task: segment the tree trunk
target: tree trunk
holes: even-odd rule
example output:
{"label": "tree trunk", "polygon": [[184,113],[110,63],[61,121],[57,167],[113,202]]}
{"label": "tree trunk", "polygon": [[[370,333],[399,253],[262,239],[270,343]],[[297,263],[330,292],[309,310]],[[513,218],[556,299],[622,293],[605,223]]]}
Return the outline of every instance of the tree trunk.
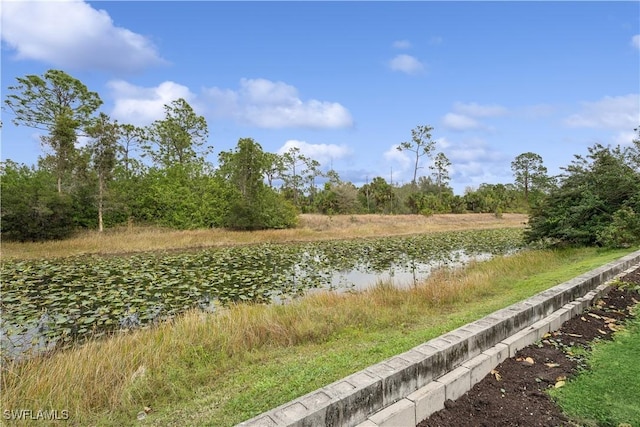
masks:
{"label": "tree trunk", "polygon": [[415,191],[417,187],[417,180],[416,182],[417,176],[417,172],[419,161],[419,152],[417,147],[416,150],[416,157],[412,182],[412,185],[414,189]]}
{"label": "tree trunk", "polygon": [[102,177],[99,177],[99,185],[98,206],[98,228],[99,232],[103,232],[103,185],[104,185]]}

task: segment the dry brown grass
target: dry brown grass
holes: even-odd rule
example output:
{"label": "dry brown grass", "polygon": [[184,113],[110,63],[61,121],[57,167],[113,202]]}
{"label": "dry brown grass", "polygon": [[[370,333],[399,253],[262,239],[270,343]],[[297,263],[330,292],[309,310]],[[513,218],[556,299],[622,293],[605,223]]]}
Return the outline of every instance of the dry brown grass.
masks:
{"label": "dry brown grass", "polygon": [[471,301],[482,292],[497,291],[499,280],[537,271],[555,260],[553,254],[542,252],[525,252],[512,257],[490,261],[482,265],[473,263],[466,269],[438,271],[419,285],[410,289],[399,289],[388,283],[380,283],[375,288],[355,294],[328,292],[317,293],[285,305],[235,305],[212,315],[190,310],[172,322],[163,323],[153,328],[118,334],[108,339],[94,340],[70,350],[55,353],[49,357],[33,358],[22,363],[5,365],[0,372],[4,408],[19,408],[27,406],[68,409],[75,419],[84,421],[104,411],[113,411],[123,407],[136,408],[138,395],[171,393],[174,380],[184,387],[204,381],[191,367],[200,364],[208,365],[206,376],[214,379],[230,369],[239,370],[247,354],[257,351],[268,352],[273,349],[324,342],[337,334],[360,330],[381,330],[422,322],[434,323],[457,303]]}
{"label": "dry brown grass", "polygon": [[139,227],[110,229],[101,234],[95,231],[84,232],[68,240],[36,243],[2,242],[2,257],[8,259],[25,259],[48,258],[88,254],[119,254],[148,251],[179,250],[270,242],[292,242],[417,234],[440,231],[516,227],[523,227],[528,217],[523,214],[505,214],[498,218],[492,214],[444,214],[427,217],[419,215],[350,215],[328,216],[309,214],[302,214],[299,219],[299,226],[293,229],[244,232],[220,229],[174,230],[155,227]]}
{"label": "dry brown grass", "polygon": [[[148,404],[165,415],[155,425],[233,425],[254,415],[251,408],[242,408],[247,413],[237,414],[239,408],[229,401],[229,393],[246,393],[255,402],[251,389],[255,382],[270,381],[273,371],[286,372],[294,367],[313,370],[314,363],[309,368],[299,367],[304,357],[283,359],[283,354],[309,354],[317,349],[316,345],[338,343],[335,352],[351,358],[353,348],[366,349],[376,345],[370,341],[373,332],[380,340],[391,341],[407,334],[415,334],[415,338],[442,334],[442,324],[457,327],[451,322],[466,323],[489,307],[500,308],[625,254],[623,253],[598,253],[594,248],[575,252],[547,251],[524,251],[511,256],[472,264],[463,269],[439,270],[417,286],[409,289],[398,289],[385,282],[370,290],[355,294],[327,292],[310,295],[285,305],[235,305],[212,315],[191,311],[157,327],[117,334],[108,339],[93,340],[81,346],[17,364],[7,363],[0,370],[0,386],[3,409],[36,408],[68,409],[74,425],[133,425],[136,413]],[[288,396],[289,391],[301,394],[311,390],[300,390],[300,384],[279,375],[276,379],[285,384],[282,396]],[[341,357],[322,360],[322,371],[342,372]],[[408,348],[394,348],[393,355]],[[248,370],[259,376],[243,376]],[[388,356],[381,355],[374,363]]]}

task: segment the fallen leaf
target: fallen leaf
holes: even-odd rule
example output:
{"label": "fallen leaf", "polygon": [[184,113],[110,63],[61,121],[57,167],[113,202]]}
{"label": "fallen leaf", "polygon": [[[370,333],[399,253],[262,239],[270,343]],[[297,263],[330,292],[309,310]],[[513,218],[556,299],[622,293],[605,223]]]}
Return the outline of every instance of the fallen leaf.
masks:
{"label": "fallen leaf", "polygon": [[575,334],[569,333],[566,335],[573,337],[581,337],[584,335],[579,334]]}
{"label": "fallen leaf", "polygon": [[602,317],[596,314],[592,313],[588,313],[586,314],[596,319],[602,319]]}
{"label": "fallen leaf", "polygon": [[497,370],[493,369],[490,373],[494,376],[497,381],[501,381],[502,379],[501,375],[500,374]]}
{"label": "fallen leaf", "polygon": [[581,316],[581,320],[584,321],[586,321],[586,318],[583,316]]}
{"label": "fallen leaf", "polygon": [[621,328],[616,325],[612,323],[607,324],[607,326],[610,330],[611,330],[615,332],[621,329]]}
{"label": "fallen leaf", "polygon": [[605,335],[608,333],[600,329],[598,329],[598,332],[603,335]]}
{"label": "fallen leaf", "polygon": [[542,339],[546,339],[551,337],[552,335],[549,333],[545,333],[542,338]]}
{"label": "fallen leaf", "polygon": [[559,376],[556,378],[556,382],[566,381],[566,376]]}
{"label": "fallen leaf", "polygon": [[546,366],[550,368],[553,368],[561,366],[557,363],[545,363],[545,367]]}
{"label": "fallen leaf", "polygon": [[533,358],[529,357],[528,356],[525,360],[525,362],[526,362],[533,365],[535,362]]}
{"label": "fallen leaf", "polygon": [[555,384],[554,388],[558,388],[562,387],[567,383],[564,381],[557,381]]}
{"label": "fallen leaf", "polygon": [[153,409],[147,406],[144,407],[144,412],[148,414],[148,412],[149,414],[152,410]]}

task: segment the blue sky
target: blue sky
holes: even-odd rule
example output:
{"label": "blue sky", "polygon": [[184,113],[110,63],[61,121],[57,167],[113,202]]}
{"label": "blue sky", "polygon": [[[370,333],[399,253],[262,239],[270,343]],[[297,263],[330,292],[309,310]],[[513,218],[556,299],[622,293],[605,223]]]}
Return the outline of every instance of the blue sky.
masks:
{"label": "blue sky", "polygon": [[[293,146],[321,162],[325,170],[332,167],[345,179],[360,185],[378,175],[399,184],[412,180],[412,161],[394,147],[411,138],[411,130],[419,125],[432,125],[436,149],[451,159],[451,184],[457,194],[483,183],[513,183],[510,162],[519,154],[530,151],[540,154],[551,175],[560,173],[560,168],[594,144],[629,144],[640,121],[640,2],[182,2],[68,1],[30,2],[2,1],[2,99],[17,77],[59,68],[81,80],[104,100],[102,110],[121,123],[145,125],[163,117],[163,105],[182,96],[208,121],[214,164],[219,151],[234,148],[239,138],[252,137],[267,151],[281,152]],[[43,152],[37,130],[12,125],[9,111],[2,111],[2,158],[33,165]],[[429,161],[423,160],[419,175],[429,174]]]}

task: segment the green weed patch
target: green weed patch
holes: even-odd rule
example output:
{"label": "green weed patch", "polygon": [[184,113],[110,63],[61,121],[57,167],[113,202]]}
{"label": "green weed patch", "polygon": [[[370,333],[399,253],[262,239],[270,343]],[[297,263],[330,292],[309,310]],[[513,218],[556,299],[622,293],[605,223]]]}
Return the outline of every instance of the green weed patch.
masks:
{"label": "green weed patch", "polygon": [[550,392],[565,413],[574,418],[583,426],[640,426],[640,364],[637,359],[640,354],[640,318],[636,317],[628,322],[626,329],[617,333],[614,341],[597,343],[588,357],[588,370],[584,371],[562,388]]}

